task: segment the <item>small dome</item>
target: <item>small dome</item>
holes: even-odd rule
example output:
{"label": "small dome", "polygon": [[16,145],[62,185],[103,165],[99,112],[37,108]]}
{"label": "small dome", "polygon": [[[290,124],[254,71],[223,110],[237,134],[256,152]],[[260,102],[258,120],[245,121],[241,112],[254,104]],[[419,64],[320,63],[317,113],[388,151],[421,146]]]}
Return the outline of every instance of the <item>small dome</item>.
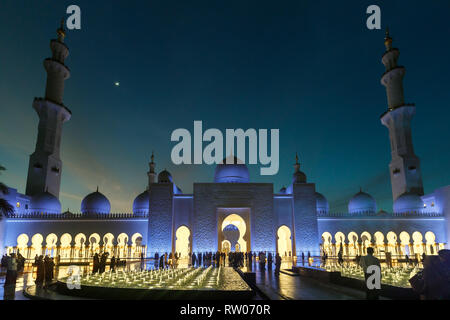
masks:
{"label": "small dome", "polygon": [[133,212],[134,214],[143,213],[148,213],[149,211],[149,193],[147,190],[143,192],[136,197],[133,203]]}
{"label": "small dome", "polygon": [[[249,172],[247,167],[242,161],[235,157],[230,159],[231,155],[222,161],[222,163],[216,166],[215,171],[214,182],[219,183],[249,183]],[[227,160],[233,163],[231,164],[227,164]]]}
{"label": "small dome", "polygon": [[305,173],[301,172],[303,171],[297,171],[299,172],[294,172],[293,177],[293,183],[306,183],[307,179]]}
{"label": "small dome", "polygon": [[172,176],[171,175],[167,170],[163,170],[163,171],[159,173],[158,178],[158,183],[169,183],[173,182]]}
{"label": "small dome", "polygon": [[388,213],[386,211],[382,210],[380,210],[377,214],[377,215],[384,216],[388,215]]}
{"label": "small dome", "polygon": [[424,208],[424,203],[419,195],[418,195],[414,193],[408,192],[403,194],[394,201],[394,204],[393,208],[395,213],[405,213],[422,212]]}
{"label": "small dome", "polygon": [[329,211],[329,205],[327,199],[321,194],[317,192],[315,193],[316,199],[316,208],[317,212],[324,212],[328,213]]}
{"label": "small dome", "polygon": [[285,194],[287,191],[286,187],[282,187],[279,192],[280,193]]}
{"label": "small dome", "polygon": [[360,191],[359,193],[355,194],[351,200],[349,202],[348,206],[348,210],[350,214],[365,213],[375,213],[376,211],[376,203],[372,196],[364,192]]}
{"label": "small dome", "polygon": [[88,195],[82,200],[81,207],[81,211],[83,214],[86,213],[97,213],[106,214],[110,213],[110,208],[111,208],[109,200],[101,193],[97,191],[92,193]]}
{"label": "small dome", "polygon": [[52,214],[57,214],[61,213],[61,205],[58,199],[53,195],[46,191],[47,192],[43,192],[36,195],[31,198],[30,209],[31,212],[40,212]]}

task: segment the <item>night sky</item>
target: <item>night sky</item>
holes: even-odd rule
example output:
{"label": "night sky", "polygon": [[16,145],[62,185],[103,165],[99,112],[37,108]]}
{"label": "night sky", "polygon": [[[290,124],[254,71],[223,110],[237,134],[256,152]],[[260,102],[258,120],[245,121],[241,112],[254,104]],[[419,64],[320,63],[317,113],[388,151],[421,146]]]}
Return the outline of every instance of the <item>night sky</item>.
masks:
{"label": "night sky", "polygon": [[382,29],[389,25],[395,45],[401,52],[399,63],[407,68],[404,84],[406,102],[416,103],[417,112],[412,124],[415,152],[421,159],[425,193],[450,183],[450,131],[448,125],[450,114],[450,44],[450,1],[260,1],[134,1],[105,1],[3,0],[0,4],[0,109],[0,164],[7,168],[0,179],[21,192],[25,191],[29,155],[34,151],[37,134],[38,116],[32,108],[32,98],[44,96],[46,75],[41,61],[51,55],[49,44],[68,5],[77,3],[82,9],[82,30],[67,32],[66,43],[71,51],[66,63],[73,73],[66,83],[64,102],[73,112],[72,119],[64,125],[61,152],[63,167],[60,199],[64,210],[79,212],[81,199],[98,187],[111,201],[113,212],[131,212],[133,198],[146,188],[149,157],[154,149],[157,172],[166,168],[171,172],[177,185],[186,193],[192,193],[192,182],[213,182],[214,166],[176,166],[171,163],[171,131],[184,127],[193,132],[193,120],[203,120],[203,128],[254,128],[280,128],[280,170],[276,176],[259,176],[259,165],[249,166],[251,182],[274,182],[274,193],[291,182],[296,150],[309,182],[316,182],[316,189],[327,197],[333,212],[346,211],[347,201],[361,188],[374,196],[380,209],[391,211],[392,199],[388,167],[390,156],[388,132],[378,118],[387,108],[385,89],[379,82],[385,68],[382,64],[384,30],[367,30],[365,9],[372,4],[380,4],[382,11]]}

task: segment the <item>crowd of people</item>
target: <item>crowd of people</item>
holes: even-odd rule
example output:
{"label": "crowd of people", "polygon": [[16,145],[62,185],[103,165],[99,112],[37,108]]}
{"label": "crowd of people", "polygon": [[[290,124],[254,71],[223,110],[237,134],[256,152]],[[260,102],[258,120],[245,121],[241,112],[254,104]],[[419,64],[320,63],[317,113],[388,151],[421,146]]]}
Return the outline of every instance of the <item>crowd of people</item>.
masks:
{"label": "crowd of people", "polygon": [[[229,266],[236,268],[248,267],[249,269],[253,268],[254,263],[258,262],[260,270],[266,270],[266,265],[268,270],[272,270],[274,263],[275,265],[275,272],[279,273],[282,260],[281,256],[277,253],[274,260],[273,254],[270,252],[230,252],[228,253],[218,251],[214,252],[205,252],[189,253],[189,265],[193,267],[207,267],[211,266],[215,267],[224,266]],[[177,268],[181,255],[175,252],[174,254],[167,252],[159,256],[159,253],[155,253],[154,258],[155,268]]]}
{"label": "crowd of people", "polygon": [[54,258],[50,257],[47,255],[44,257],[43,255],[37,256],[36,254],[35,259],[33,266],[36,267],[36,278],[35,282],[37,286],[41,286],[42,287],[47,288],[49,284],[53,281],[54,277],[54,269],[55,265]]}
{"label": "crowd of people", "polygon": [[[104,273],[108,264],[107,262],[108,260],[109,254],[108,252],[104,252],[100,254],[99,253],[95,253],[93,257],[93,266],[92,273]],[[115,271],[117,267],[123,265],[124,261],[120,260],[119,256],[117,258],[113,255],[110,259],[109,265],[111,271]]]}

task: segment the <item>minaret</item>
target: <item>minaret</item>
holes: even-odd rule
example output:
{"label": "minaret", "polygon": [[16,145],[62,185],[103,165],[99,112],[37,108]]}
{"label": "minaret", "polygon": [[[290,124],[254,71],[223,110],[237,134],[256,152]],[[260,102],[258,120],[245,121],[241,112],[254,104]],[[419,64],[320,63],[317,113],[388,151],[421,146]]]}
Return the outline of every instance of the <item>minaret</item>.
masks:
{"label": "minaret", "polygon": [[415,113],[415,104],[405,104],[403,90],[403,79],[405,72],[405,68],[396,64],[399,56],[399,50],[392,47],[392,39],[387,28],[385,40],[386,51],[382,58],[382,62],[385,66],[386,70],[381,79],[381,82],[386,88],[388,104],[388,110],[381,117],[381,121],[389,130],[391,146],[391,153],[392,159],[389,166],[391,179],[393,197],[394,201],[403,193],[410,192],[422,195],[424,194],[420,167],[420,160],[414,153],[411,130],[411,120]]}
{"label": "minaret", "polygon": [[60,28],[57,29],[57,39],[51,40],[50,45],[52,52],[52,57],[44,60],[44,64],[47,74],[47,78],[45,98],[35,98],[33,102],[33,107],[36,111],[39,117],[38,134],[35,151],[30,157],[26,191],[26,194],[32,196],[45,190],[59,198],[60,184],[62,168],[62,163],[60,159],[60,147],[63,123],[67,121],[71,118],[71,112],[63,103],[64,81],[70,77],[70,71],[64,62],[69,53],[69,49],[64,43],[65,33],[64,26],[64,20],[62,20]]}
{"label": "minaret", "polygon": [[149,168],[150,168],[147,174],[148,176],[149,185],[148,188],[150,188],[150,185],[156,182],[155,164],[154,161],[154,155],[153,151],[151,157],[151,161],[149,164]]}
{"label": "minaret", "polygon": [[294,171],[295,169],[293,176],[293,183],[306,183],[306,175],[301,171],[300,170],[300,166],[298,154],[297,152],[295,158],[296,162],[294,165]]}

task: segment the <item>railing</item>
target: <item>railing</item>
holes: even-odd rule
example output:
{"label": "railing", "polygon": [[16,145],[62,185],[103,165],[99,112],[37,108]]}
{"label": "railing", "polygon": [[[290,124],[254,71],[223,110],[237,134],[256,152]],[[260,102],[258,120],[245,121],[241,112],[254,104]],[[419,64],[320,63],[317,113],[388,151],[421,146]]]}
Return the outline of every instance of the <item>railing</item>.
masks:
{"label": "railing", "polygon": [[318,211],[317,214],[318,217],[341,217],[345,218],[370,217],[377,217],[381,218],[386,217],[386,218],[399,217],[403,217],[407,218],[412,217],[443,217],[443,214],[438,212],[432,211],[418,211],[394,213],[388,213],[384,212],[380,213],[374,212],[361,212],[350,214],[352,213],[341,213],[321,211]]}
{"label": "railing", "polygon": [[148,218],[148,213],[110,213],[106,214],[96,213],[84,213],[86,214],[78,213],[60,213],[56,214],[41,212],[29,212],[25,213],[14,213],[6,215],[7,219],[37,219],[60,220],[103,220],[126,219],[137,219]]}

